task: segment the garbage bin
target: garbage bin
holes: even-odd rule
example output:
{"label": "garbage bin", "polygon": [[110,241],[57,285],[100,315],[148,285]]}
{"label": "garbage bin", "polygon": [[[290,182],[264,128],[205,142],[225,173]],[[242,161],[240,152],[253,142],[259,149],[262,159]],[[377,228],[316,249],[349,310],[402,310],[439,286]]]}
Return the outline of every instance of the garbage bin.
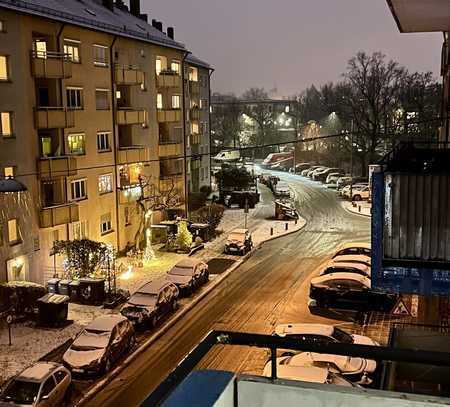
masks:
{"label": "garbage bin", "polygon": [[70,286],[71,280],[60,280],[58,286],[58,293],[62,295],[65,295],[70,297]]}
{"label": "garbage bin", "polygon": [[204,242],[208,242],[209,240],[209,226],[208,224],[198,223],[194,223],[190,225],[189,229],[192,234],[194,237],[199,236],[203,241]]}
{"label": "garbage bin", "polygon": [[79,302],[79,284],[80,286],[79,280],[73,280],[69,283],[70,301],[73,302]]}
{"label": "garbage bin", "polygon": [[85,278],[79,280],[79,301],[84,304],[89,305],[100,305],[104,303],[105,297],[105,279],[97,279]]}
{"label": "garbage bin", "polygon": [[57,294],[49,293],[39,299],[38,299],[37,303],[39,312],[38,315],[38,319],[39,325],[48,326],[56,326],[64,324],[67,320],[68,312],[68,308],[69,296]]}
{"label": "garbage bin", "polygon": [[47,288],[49,293],[59,294],[58,288],[58,286],[60,279],[56,278],[53,278],[47,281]]}

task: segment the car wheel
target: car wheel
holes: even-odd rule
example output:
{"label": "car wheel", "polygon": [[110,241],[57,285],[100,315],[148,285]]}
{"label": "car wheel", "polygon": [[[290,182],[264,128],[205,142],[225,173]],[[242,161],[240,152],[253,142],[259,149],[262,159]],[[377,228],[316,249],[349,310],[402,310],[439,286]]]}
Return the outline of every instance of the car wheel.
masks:
{"label": "car wheel", "polygon": [[156,315],[154,316],[153,316],[151,320],[151,324],[152,328],[155,328],[156,327],[158,323],[158,319]]}
{"label": "car wheel", "polygon": [[131,350],[135,345],[136,344],[136,340],[134,335],[133,334],[130,338],[128,345],[128,349]]}
{"label": "car wheel", "polygon": [[353,198],[354,201],[361,201],[361,199],[362,199],[360,195],[355,195]]}

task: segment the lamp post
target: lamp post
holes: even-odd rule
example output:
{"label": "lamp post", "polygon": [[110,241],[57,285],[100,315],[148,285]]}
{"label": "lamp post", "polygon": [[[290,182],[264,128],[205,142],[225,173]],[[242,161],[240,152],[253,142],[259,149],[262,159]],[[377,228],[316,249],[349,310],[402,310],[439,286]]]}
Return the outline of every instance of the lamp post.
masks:
{"label": "lamp post", "polygon": [[352,202],[353,200],[353,154],[354,134],[354,121],[355,120],[351,119],[351,142],[350,161],[350,178],[351,176],[350,185],[350,195]]}

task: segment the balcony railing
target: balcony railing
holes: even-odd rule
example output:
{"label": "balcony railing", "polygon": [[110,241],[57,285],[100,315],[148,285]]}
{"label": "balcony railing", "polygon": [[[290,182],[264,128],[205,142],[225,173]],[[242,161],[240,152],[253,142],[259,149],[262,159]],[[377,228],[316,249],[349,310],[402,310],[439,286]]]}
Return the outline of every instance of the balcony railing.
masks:
{"label": "balcony railing", "polygon": [[115,83],[119,85],[139,85],[144,83],[144,72],[135,66],[125,66],[115,65]]}
{"label": "balcony railing", "polygon": [[142,109],[126,108],[120,108],[117,112],[117,123],[120,125],[142,124],[146,124],[146,116],[147,118],[146,110]]}
{"label": "balcony railing", "polygon": [[53,227],[79,221],[79,214],[78,205],[74,203],[70,203],[62,205],[42,208],[40,211],[40,228],[46,228]]}
{"label": "balcony railing", "polygon": [[163,71],[156,77],[157,79],[157,86],[158,88],[162,88],[167,87],[165,88],[174,87],[181,87],[181,76],[178,74],[174,72],[168,71]]}
{"label": "balcony railing", "polygon": [[131,164],[136,163],[150,161],[150,149],[146,147],[142,146],[131,146],[129,147],[119,147],[117,160],[119,165]]}
{"label": "balcony railing", "polygon": [[199,94],[200,92],[200,83],[197,81],[191,81],[190,79],[189,84],[189,90],[190,94]]}
{"label": "balcony railing", "polygon": [[72,176],[77,174],[77,163],[76,158],[67,156],[60,156],[58,157],[46,157],[40,158],[38,162],[39,176],[42,178],[55,178],[59,177]]}
{"label": "balcony railing", "polygon": [[164,109],[160,109],[162,110],[157,110],[157,114],[158,122],[162,123],[165,122],[177,122],[181,121],[181,110],[179,109],[170,109],[166,110]]}
{"label": "balcony railing", "polygon": [[191,121],[194,120],[199,120],[200,118],[200,109],[198,107],[194,107],[190,109],[189,116]]}
{"label": "balcony railing", "polygon": [[63,107],[37,107],[35,110],[35,125],[37,129],[45,129],[66,128],[75,127],[75,117],[74,110]]}
{"label": "balcony railing", "polygon": [[72,63],[68,54],[56,52],[42,51],[31,51],[31,68],[33,77],[37,78],[58,79],[66,79],[72,77]]}
{"label": "balcony railing", "polygon": [[191,146],[198,145],[200,144],[201,139],[201,135],[198,133],[191,133],[190,138],[190,142]]}
{"label": "balcony railing", "polygon": [[181,142],[182,141],[177,142],[167,143],[161,143],[161,141],[160,140],[159,149],[159,156],[162,157],[175,156],[179,156],[183,154],[183,146]]}

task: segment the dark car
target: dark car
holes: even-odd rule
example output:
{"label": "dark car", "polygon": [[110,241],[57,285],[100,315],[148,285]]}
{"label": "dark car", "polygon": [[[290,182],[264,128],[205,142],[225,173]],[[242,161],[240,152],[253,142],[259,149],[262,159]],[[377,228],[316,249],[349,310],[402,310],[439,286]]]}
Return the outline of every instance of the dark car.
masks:
{"label": "dark car", "polygon": [[337,251],[333,257],[333,259],[339,256],[350,255],[362,255],[366,256],[371,257],[371,248],[369,244],[359,243],[350,243],[352,244],[348,244],[344,247],[338,251]]}
{"label": "dark car", "polygon": [[130,350],[134,346],[135,338],[135,334],[133,326],[128,319],[120,315],[114,314],[100,316],[94,320],[80,332],[63,356],[63,361],[66,366],[71,369],[73,374],[84,375],[96,375],[108,372],[116,361]]}
{"label": "dark car", "polygon": [[177,302],[179,295],[179,290],[176,285],[165,279],[158,279],[147,283],[142,286],[133,294],[125,305],[121,308],[121,314],[137,325],[149,325],[154,328],[162,318],[175,310],[177,306]]}
{"label": "dark car", "polygon": [[235,254],[244,255],[252,249],[253,245],[252,237],[248,229],[236,229],[230,233],[225,244],[224,252],[227,254]]}
{"label": "dark car", "polygon": [[398,296],[374,291],[371,290],[371,282],[367,277],[354,273],[334,273],[316,277],[311,280],[310,291],[310,298],[309,307],[316,306],[327,308],[333,308],[354,310],[361,311],[375,311],[388,312],[392,310],[397,300]]}
{"label": "dark car", "polygon": [[177,263],[166,275],[166,279],[177,286],[180,292],[180,295],[189,295],[201,286],[207,282],[209,278],[208,265],[200,260],[190,258],[186,258]]}

